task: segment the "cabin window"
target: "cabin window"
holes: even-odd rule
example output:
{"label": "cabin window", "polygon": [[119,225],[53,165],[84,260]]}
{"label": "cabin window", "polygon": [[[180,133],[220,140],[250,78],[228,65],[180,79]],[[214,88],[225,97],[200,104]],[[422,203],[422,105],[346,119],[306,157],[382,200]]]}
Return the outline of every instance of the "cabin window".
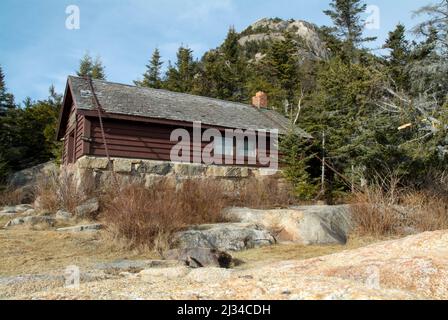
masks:
{"label": "cabin window", "polygon": [[246,158],[255,158],[257,155],[256,139],[253,137],[250,138],[246,137],[244,139],[244,144],[240,143],[239,145],[237,142],[237,155],[239,156],[243,156]]}
{"label": "cabin window", "polygon": [[215,141],[214,150],[217,155],[233,156],[234,152],[234,147],[233,138],[229,138],[221,137],[221,139],[217,139],[217,141]]}

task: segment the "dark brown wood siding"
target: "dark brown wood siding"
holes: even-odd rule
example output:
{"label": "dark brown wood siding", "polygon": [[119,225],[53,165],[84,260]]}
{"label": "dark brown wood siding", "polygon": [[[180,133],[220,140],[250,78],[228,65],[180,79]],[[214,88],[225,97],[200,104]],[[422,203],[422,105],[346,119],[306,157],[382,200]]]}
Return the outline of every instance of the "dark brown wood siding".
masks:
{"label": "dark brown wood siding", "polygon": [[[178,143],[170,141],[170,137],[173,130],[180,128],[187,130],[190,134],[191,139],[193,135],[192,127],[178,127],[170,125],[119,120],[103,119],[105,135],[110,157],[118,157],[170,161],[170,155],[171,149]],[[99,122],[97,118],[92,118],[88,117],[85,122],[89,123],[90,135],[89,151],[84,153],[97,156],[106,156],[106,151]],[[205,146],[210,144],[206,142],[201,144],[201,153]],[[191,157],[190,161],[193,162],[193,148],[191,148]],[[79,124],[84,133],[84,122]]]}
{"label": "dark brown wood siding", "polygon": [[85,116],[76,113],[76,107],[72,104],[69,115],[68,119],[67,128],[65,132],[63,145],[62,164],[69,164],[74,162],[86,153],[84,151],[84,143],[83,139],[84,131],[85,120]]}

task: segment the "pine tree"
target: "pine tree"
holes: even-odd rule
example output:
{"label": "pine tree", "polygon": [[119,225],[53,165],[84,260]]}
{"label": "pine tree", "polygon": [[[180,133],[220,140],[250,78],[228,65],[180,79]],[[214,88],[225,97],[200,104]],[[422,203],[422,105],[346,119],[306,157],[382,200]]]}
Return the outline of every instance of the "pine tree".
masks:
{"label": "pine tree", "polygon": [[310,200],[316,195],[317,188],[308,170],[310,169],[309,164],[311,157],[309,157],[311,145],[301,137],[300,137],[293,133],[289,133],[281,139],[279,148],[283,155],[282,160],[282,164],[284,165],[283,174],[285,177],[293,186],[295,195],[302,200]]}
{"label": "pine tree", "polygon": [[[327,158],[327,164],[331,165],[332,169],[327,168],[327,198],[329,202],[336,191],[349,189],[349,182],[342,176],[351,177],[352,167],[361,167],[368,166],[369,162],[365,161],[365,154],[373,154],[372,147],[362,139],[365,128],[372,120],[373,103],[379,99],[380,91],[384,81],[382,73],[375,69],[375,66],[364,66],[360,64],[351,64],[337,57],[321,65],[317,74],[317,85],[311,97],[312,108],[305,108],[299,125],[308,132],[316,135],[315,145]],[[321,144],[323,133],[326,140],[324,151]]]}
{"label": "pine tree", "polygon": [[153,88],[159,89],[162,87],[161,70],[163,63],[161,60],[161,56],[159,50],[156,48],[153,53],[150,61],[148,65],[146,65],[147,71],[143,75],[143,81],[133,81],[138,86]]}
{"label": "pine tree", "polygon": [[98,56],[95,60],[92,67],[91,76],[93,79],[106,80],[105,69],[100,57]]}
{"label": "pine tree", "polygon": [[219,53],[215,50],[211,50],[206,52],[202,58],[201,62],[198,66],[197,75],[194,79],[192,93],[199,95],[216,98],[220,97],[219,90],[219,86],[221,82],[220,74]]}
{"label": "pine tree", "polygon": [[284,102],[291,104],[295,103],[295,99],[301,85],[300,76],[300,64],[297,44],[290,33],[286,33],[283,40],[274,42],[268,50],[266,55],[256,67],[248,85],[251,91],[263,90],[267,93],[270,99],[270,103],[275,106],[277,110],[282,111]]}
{"label": "pine tree", "polygon": [[193,51],[187,47],[181,46],[177,53],[177,61],[174,67],[170,62],[168,68],[166,75],[166,79],[164,83],[164,88],[173,91],[188,93],[193,91],[194,77],[196,72],[197,66],[193,58]]}
{"label": "pine tree", "polygon": [[91,76],[91,74],[93,66],[93,62],[91,57],[87,52],[82,59],[80,61],[79,70],[77,71],[77,75],[81,77]]}
{"label": "pine tree", "polygon": [[405,36],[405,26],[401,24],[398,24],[393,32],[389,32],[389,36],[383,48],[390,49],[390,53],[387,58],[387,64],[389,71],[389,73],[395,84],[397,88],[403,89],[407,89],[409,86],[409,78],[407,73],[406,68],[410,60],[410,51],[409,44]]}
{"label": "pine tree", "polygon": [[417,16],[427,16],[427,19],[415,26],[413,30],[415,34],[424,36],[428,38],[432,37],[434,41],[435,47],[438,53],[446,59],[448,59],[448,0],[440,0],[434,4],[426,5],[413,13]]}
{"label": "pine tree", "polygon": [[222,99],[237,101],[241,101],[245,99],[244,87],[245,75],[246,77],[245,62],[241,48],[238,42],[238,34],[232,26],[228,32],[225,40],[219,51],[218,64],[215,70],[219,73],[214,77],[220,81],[216,84],[217,92],[216,97]]}
{"label": "pine tree", "polygon": [[418,16],[426,16],[427,18],[416,26],[413,30],[417,35],[425,37],[425,41],[417,46],[414,55],[415,58],[410,67],[410,73],[412,81],[411,86],[415,96],[424,93],[431,93],[438,102],[440,106],[445,102],[448,96],[448,36],[448,0],[443,0],[434,4],[425,6],[414,13]]}
{"label": "pine tree", "polygon": [[333,0],[330,4],[331,10],[325,10],[324,13],[332,19],[334,27],[333,28],[333,33],[338,37],[344,41],[344,52],[349,61],[353,61],[356,60],[356,49],[359,49],[362,43],[377,39],[372,37],[366,38],[363,37],[363,32],[365,24],[365,20],[361,16],[362,13],[366,11],[367,5],[362,2],[362,0]]}
{"label": "pine tree", "polygon": [[106,78],[104,70],[105,69],[99,56],[94,61],[90,55],[87,52],[81,60],[80,59],[80,64],[78,72],[77,70],[77,75],[81,77],[85,77],[88,76],[94,79],[105,80]]}
{"label": "pine tree", "polygon": [[9,110],[6,115],[0,118],[0,184],[4,182],[9,173],[49,161],[60,156],[60,143],[55,140],[55,137],[62,96],[56,93],[52,85],[49,91],[49,97],[45,100],[37,101],[33,101],[29,98],[26,99],[24,107]]}
{"label": "pine tree", "polygon": [[7,92],[6,84],[5,81],[5,77],[2,69],[0,65],[0,116],[5,115],[6,111],[15,107],[14,100],[14,96],[11,94]]}

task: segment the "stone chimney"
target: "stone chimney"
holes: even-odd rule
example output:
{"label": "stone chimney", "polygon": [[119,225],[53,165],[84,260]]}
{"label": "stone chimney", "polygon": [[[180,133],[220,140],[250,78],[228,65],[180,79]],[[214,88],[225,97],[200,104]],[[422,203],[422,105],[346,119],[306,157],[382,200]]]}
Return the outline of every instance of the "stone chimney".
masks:
{"label": "stone chimney", "polygon": [[256,93],[256,94],[252,99],[252,104],[254,107],[261,108],[267,108],[268,106],[268,99],[267,94],[261,91],[260,91]]}

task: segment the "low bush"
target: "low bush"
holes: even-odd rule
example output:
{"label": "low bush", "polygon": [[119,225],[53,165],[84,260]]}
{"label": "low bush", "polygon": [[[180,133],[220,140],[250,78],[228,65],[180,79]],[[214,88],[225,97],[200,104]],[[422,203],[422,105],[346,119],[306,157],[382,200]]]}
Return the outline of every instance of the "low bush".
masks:
{"label": "low bush", "polygon": [[241,206],[259,208],[286,206],[293,203],[293,198],[287,189],[279,185],[275,179],[267,178],[262,180],[248,179],[239,190],[234,193],[228,193],[218,179],[187,179],[176,186],[165,178],[149,187],[137,183],[123,185],[115,190],[111,189],[103,196],[102,201],[104,207],[101,215],[114,237],[121,240],[126,239],[131,247],[155,249],[160,252],[169,247],[172,234],[192,225],[226,222],[222,214],[224,208],[231,206]]}
{"label": "low bush", "polygon": [[351,200],[351,208],[353,219],[357,227],[357,231],[361,234],[377,236],[404,235],[405,234],[448,229],[448,197],[436,192],[432,189],[417,190],[400,187],[399,179],[395,177],[379,179],[375,183],[354,194]]}
{"label": "low bush", "polygon": [[236,195],[234,195],[231,201],[233,205],[237,206],[248,207],[256,209],[272,208],[277,207],[286,207],[297,203],[297,200],[294,196],[293,188],[288,182],[284,181],[279,182],[278,178],[270,177],[266,177],[262,179],[250,178],[244,183],[242,187]]}
{"label": "low bush", "polygon": [[9,189],[5,188],[7,189],[0,190],[0,207],[8,206],[12,205],[16,205],[21,203],[23,198],[23,195],[21,190],[17,190]]}
{"label": "low bush", "polygon": [[160,252],[169,247],[170,235],[190,225],[221,222],[223,221],[221,214],[225,204],[223,197],[223,191],[218,182],[210,180],[205,181],[187,180],[178,187],[174,186],[164,179],[148,188],[138,184],[125,185],[119,189],[104,196],[105,207],[101,216],[106,222],[110,229],[117,237],[126,239],[132,247],[146,247]]}
{"label": "low bush", "polygon": [[79,184],[73,172],[68,169],[62,169],[62,171],[51,171],[37,178],[35,195],[38,202],[38,209],[54,212],[60,209],[66,210],[70,212],[74,212],[75,208],[90,197],[92,197],[95,193],[94,185],[92,180],[86,176],[82,178],[83,183]]}

